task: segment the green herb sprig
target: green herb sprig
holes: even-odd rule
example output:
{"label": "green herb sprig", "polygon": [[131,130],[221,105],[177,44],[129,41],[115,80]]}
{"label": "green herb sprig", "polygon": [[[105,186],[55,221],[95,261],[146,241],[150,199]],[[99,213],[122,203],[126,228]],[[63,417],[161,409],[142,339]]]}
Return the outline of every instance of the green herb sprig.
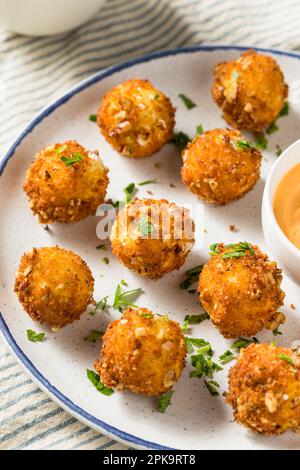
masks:
{"label": "green herb sprig", "polygon": [[185,280],[183,281],[179,284],[179,288],[183,290],[187,290],[189,293],[193,291],[189,290],[193,285],[197,283],[199,278],[199,274],[202,272],[203,266],[204,265],[198,265],[192,268],[191,268],[185,272],[185,276],[186,276]]}
{"label": "green herb sprig", "polygon": [[26,331],[28,340],[32,342],[41,342],[43,341],[45,337],[45,333],[37,333],[33,330],[31,329],[29,329]]}
{"label": "green herb sprig", "polygon": [[94,372],[94,371],[88,369],[86,370],[87,376],[87,377],[90,381],[100,393],[104,394],[102,395],[111,396],[114,392],[114,390],[109,387],[105,386],[101,381],[99,375]]}
{"label": "green herb sprig", "polygon": [[159,400],[158,410],[160,413],[164,413],[168,407],[172,404],[171,401],[174,392],[175,391],[171,390],[170,391],[161,396]]}
{"label": "green herb sprig", "polygon": [[180,94],[178,95],[188,110],[190,110],[197,106],[190,98],[183,94]]}

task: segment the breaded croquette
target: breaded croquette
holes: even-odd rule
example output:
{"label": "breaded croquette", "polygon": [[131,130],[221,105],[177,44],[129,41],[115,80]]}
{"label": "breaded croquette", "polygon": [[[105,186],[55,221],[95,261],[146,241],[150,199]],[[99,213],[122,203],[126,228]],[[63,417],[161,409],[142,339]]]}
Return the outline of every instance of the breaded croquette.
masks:
{"label": "breaded croquette", "polygon": [[48,146],[37,154],[27,173],[24,189],[29,199],[32,212],[38,215],[40,223],[49,224],[55,222],[72,222],[81,220],[90,215],[94,214],[97,208],[104,200],[108,183],[107,170],[104,166],[97,151],[89,152],[74,140]]}
{"label": "breaded croquette", "polygon": [[90,270],[85,262],[81,257],[71,251],[62,248],[54,247],[35,248],[30,252],[23,254],[15,280],[15,291],[23,307],[32,319],[47,324],[53,328],[60,328],[70,323],[79,318],[93,300],[94,280]]}
{"label": "breaded croquette", "polygon": [[186,347],[184,335],[179,324],[165,316],[159,316],[154,314],[146,308],[128,309],[123,314],[121,319],[111,322],[103,337],[103,343],[100,360],[96,362],[95,367],[105,385],[120,390],[129,390],[134,393],[154,396],[162,394],[171,389],[174,384],[178,380],[185,365]]}
{"label": "breaded croquette", "polygon": [[229,370],[229,390],[226,396],[226,402],[232,406],[235,420],[253,431],[265,434],[281,434],[290,429],[300,431],[300,354],[290,349],[266,344],[251,344],[246,349],[242,349],[236,365]]}
{"label": "breaded croquette", "polygon": [[154,87],[148,80],[134,79],[125,82],[115,87],[106,93],[101,103],[98,113],[98,124],[103,135],[116,151],[125,156],[133,158],[140,158],[150,156],[156,152],[168,142],[172,139],[175,122],[174,116],[175,111],[169,99],[159,90]]}
{"label": "breaded croquette", "polygon": [[153,279],[159,279],[165,274],[182,266],[194,244],[194,224],[187,209],[181,208],[175,204],[163,199],[159,200],[148,199],[146,200],[134,200],[119,213],[112,228],[111,235],[112,252],[125,266],[141,275]]}
{"label": "breaded croquette", "polygon": [[258,247],[245,242],[227,245],[219,244],[212,246],[211,258],[204,267],[200,275],[198,288],[200,295],[200,301],[215,325],[225,338],[234,338],[240,336],[252,336],[264,328],[275,330],[285,319],[284,314],[276,310],[283,304],[285,294],[281,289],[282,274],[276,263],[269,260],[267,255],[262,253]]}
{"label": "breaded croquette", "polygon": [[215,129],[206,132],[193,140],[183,152],[182,156],[183,160],[183,164],[181,172],[183,181],[193,193],[208,203],[225,204],[233,200],[241,197],[251,190],[259,178],[260,174],[261,154],[239,131],[226,129]]}
{"label": "breaded croquette", "polygon": [[212,88],[212,96],[214,100],[222,110],[224,119],[233,127],[240,129],[244,129],[256,132],[262,132],[272,124],[278,116],[283,107],[286,98],[288,94],[288,87],[284,80],[283,74],[278,64],[272,57],[250,50],[242,54],[239,59],[222,63],[215,66],[214,73],[214,80]]}

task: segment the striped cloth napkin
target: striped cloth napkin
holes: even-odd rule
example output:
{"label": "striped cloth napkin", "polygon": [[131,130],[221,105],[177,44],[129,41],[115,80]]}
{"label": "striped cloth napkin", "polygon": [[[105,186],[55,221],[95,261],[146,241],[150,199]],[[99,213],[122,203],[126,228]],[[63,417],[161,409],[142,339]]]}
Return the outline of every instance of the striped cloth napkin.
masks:
{"label": "striped cloth napkin", "polygon": [[[90,22],[79,29],[63,35],[45,38],[31,38],[19,36],[0,29],[0,151],[2,155],[9,144],[34,115],[43,107],[81,80],[107,66],[156,50],[206,43],[235,44],[286,49],[300,49],[299,21],[300,17],[300,0],[247,0],[241,1],[233,0],[109,0],[98,15]],[[0,338],[0,449],[126,449],[126,447],[92,430],[69,415],[37,388],[23,371]]]}

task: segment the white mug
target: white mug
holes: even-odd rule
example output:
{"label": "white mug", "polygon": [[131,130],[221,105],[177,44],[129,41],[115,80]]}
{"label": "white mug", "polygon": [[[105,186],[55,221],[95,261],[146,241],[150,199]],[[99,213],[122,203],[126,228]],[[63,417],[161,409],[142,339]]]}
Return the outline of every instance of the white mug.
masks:
{"label": "white mug", "polygon": [[17,33],[30,36],[47,36],[62,33],[73,29],[84,23],[94,15],[100,8],[104,4],[105,0],[0,0],[0,26]]}

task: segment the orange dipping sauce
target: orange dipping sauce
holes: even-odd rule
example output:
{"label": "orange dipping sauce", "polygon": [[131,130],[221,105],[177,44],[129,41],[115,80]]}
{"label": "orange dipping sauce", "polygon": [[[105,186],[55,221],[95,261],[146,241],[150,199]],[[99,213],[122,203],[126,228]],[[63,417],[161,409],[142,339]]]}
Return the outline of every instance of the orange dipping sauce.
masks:
{"label": "orange dipping sauce", "polygon": [[300,250],[300,164],[298,164],[291,168],[284,176],[276,188],[273,204],[274,213],[278,223],[282,230],[291,242]]}

